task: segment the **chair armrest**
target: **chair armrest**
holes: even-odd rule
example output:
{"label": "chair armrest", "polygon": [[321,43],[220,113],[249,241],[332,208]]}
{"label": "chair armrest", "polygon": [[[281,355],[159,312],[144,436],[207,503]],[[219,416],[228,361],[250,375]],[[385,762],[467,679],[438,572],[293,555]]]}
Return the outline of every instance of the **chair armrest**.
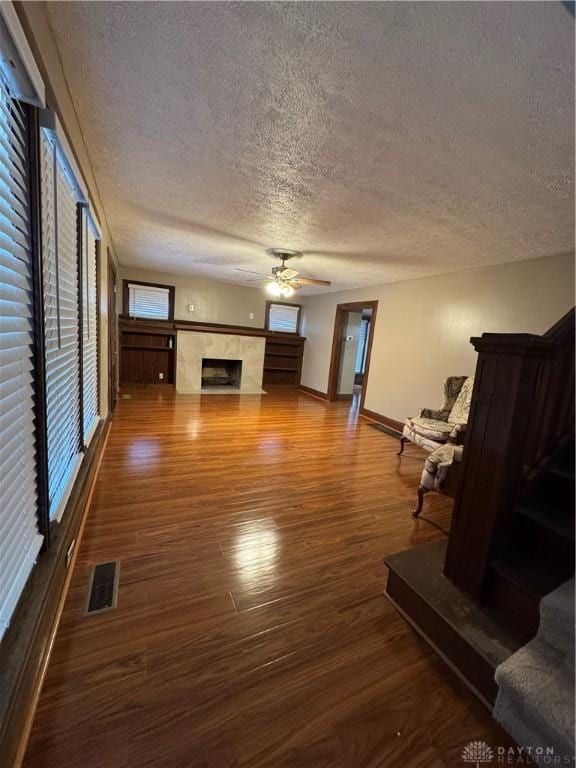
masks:
{"label": "chair armrest", "polygon": [[466,429],[466,424],[458,424],[454,426],[454,428],[448,438],[448,442],[452,444],[459,445],[463,445]]}
{"label": "chair armrest", "polygon": [[424,408],[420,410],[419,415],[420,418],[426,418],[433,419],[446,422],[448,418],[450,411],[442,409],[434,409]]}

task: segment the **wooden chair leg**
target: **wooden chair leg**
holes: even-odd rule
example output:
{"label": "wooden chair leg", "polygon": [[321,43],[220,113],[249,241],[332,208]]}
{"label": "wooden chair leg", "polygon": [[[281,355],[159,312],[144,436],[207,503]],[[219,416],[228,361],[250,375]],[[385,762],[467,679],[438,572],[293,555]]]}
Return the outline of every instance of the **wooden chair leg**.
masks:
{"label": "wooden chair leg", "polygon": [[399,456],[403,454],[405,443],[408,442],[408,438],[407,438],[403,436],[400,439],[400,448],[397,454]]}
{"label": "wooden chair leg", "polygon": [[424,498],[425,494],[430,490],[421,485],[420,484],[417,491],[418,497],[417,505],[412,514],[413,517],[417,518],[420,514],[422,510]]}

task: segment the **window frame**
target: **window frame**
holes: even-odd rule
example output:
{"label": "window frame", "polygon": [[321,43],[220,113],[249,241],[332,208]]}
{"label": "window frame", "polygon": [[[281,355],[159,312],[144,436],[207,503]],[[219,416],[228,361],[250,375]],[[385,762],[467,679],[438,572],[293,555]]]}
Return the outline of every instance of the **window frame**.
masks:
{"label": "window frame", "polygon": [[[123,315],[128,318],[136,320],[141,320],[155,322],[159,322],[174,321],[175,289],[175,285],[170,285],[130,279],[122,279],[122,297],[123,295],[122,307]],[[133,316],[129,314],[129,285],[135,285],[158,288],[168,289],[168,318],[162,319]]]}
{"label": "window frame", "polygon": [[[61,296],[66,297],[66,282],[60,283],[54,303],[47,300],[46,269],[43,275],[43,295],[45,315],[44,336],[47,425],[47,451],[49,496],[48,500],[50,523],[61,522],[67,509],[84,456],[84,447],[82,423],[83,414],[82,361],[82,304],[80,238],[78,212],[85,199],[82,185],[71,164],[67,148],[60,139],[57,129],[50,128],[52,121],[57,124],[51,113],[44,111],[40,121],[44,133],[40,141],[40,219],[43,268],[53,259],[57,275],[60,267],[68,263],[68,284],[75,274],[75,294],[68,285],[69,305],[75,307],[75,318],[62,313]],[[76,356],[69,365],[77,365],[77,376],[75,384],[64,375],[62,379],[65,387],[75,387],[69,402],[74,404],[62,407],[57,385],[50,386],[50,378],[63,367],[63,355],[71,353],[75,346]],[[49,189],[53,189],[53,254],[44,236],[47,213],[43,201],[51,199]],[[44,188],[42,172],[42,142],[47,142],[52,160],[54,174]],[[74,231],[75,247],[60,247],[60,238],[66,230],[65,211],[68,211],[70,232]],[[58,329],[57,347],[49,340],[46,317],[50,311],[55,316]],[[75,452],[70,454],[65,472],[60,471],[66,462],[62,458],[61,449],[73,447]],[[61,424],[75,425],[73,434],[65,441],[68,432],[60,429]],[[62,324],[68,327],[67,342],[62,342],[61,331]],[[60,472],[62,476],[59,484],[54,483]]]}
{"label": "window frame", "polygon": [[[89,204],[83,203],[77,203],[77,238],[78,260],[78,295],[80,324],[79,333],[79,375],[81,396],[80,401],[82,450],[85,451],[95,433],[98,424],[101,418],[100,395],[100,324],[101,320],[100,303],[100,286],[101,272],[100,268],[101,250],[101,232]],[[84,423],[84,405],[85,401],[84,382],[84,365],[86,354],[84,343],[84,325],[85,293],[86,285],[84,271],[84,256],[88,257],[87,246],[87,231],[90,226],[92,230],[95,244],[94,300],[95,318],[95,384],[96,418],[90,431],[85,432]]]}
{"label": "window frame", "polygon": [[[302,306],[301,304],[282,301],[266,300],[265,319],[265,329],[271,333],[277,333],[290,336],[300,336],[301,323],[302,319]],[[295,331],[280,331],[271,329],[269,324],[270,318],[270,310],[273,305],[298,307],[298,311],[296,329]]]}
{"label": "window frame", "polygon": [[[26,186],[19,189],[26,199],[23,204],[26,209],[24,223],[29,229],[28,244],[22,247],[27,253],[27,264],[29,271],[29,289],[24,289],[29,295],[29,312],[26,316],[30,324],[31,343],[16,346],[29,346],[30,352],[27,358],[31,363],[28,374],[30,378],[30,396],[24,399],[29,402],[28,412],[32,447],[31,455],[33,480],[31,484],[34,488],[33,508],[13,517],[22,528],[28,529],[28,511],[35,519],[34,543],[30,540],[28,548],[22,552],[18,549],[18,568],[26,571],[4,627],[0,626],[0,644],[5,642],[6,634],[18,613],[23,596],[29,588],[39,556],[48,549],[50,542],[50,523],[48,513],[48,490],[46,448],[46,416],[44,352],[44,327],[41,260],[39,245],[41,238],[38,215],[39,211],[40,183],[37,149],[39,136],[38,132],[37,109],[11,93],[8,86],[6,114],[19,109],[21,113],[22,127],[20,147],[23,151],[19,167]],[[1,618],[6,618],[4,611],[17,581],[13,580],[14,571],[10,568],[3,586],[8,583],[8,592],[4,592]],[[2,522],[8,521],[8,534],[12,534],[13,526],[10,520],[13,511],[8,503],[2,511],[8,513]],[[26,460],[23,465],[25,473],[28,468]],[[11,255],[10,243],[5,250]],[[6,491],[2,482],[2,492]],[[23,414],[18,413],[19,421]]]}

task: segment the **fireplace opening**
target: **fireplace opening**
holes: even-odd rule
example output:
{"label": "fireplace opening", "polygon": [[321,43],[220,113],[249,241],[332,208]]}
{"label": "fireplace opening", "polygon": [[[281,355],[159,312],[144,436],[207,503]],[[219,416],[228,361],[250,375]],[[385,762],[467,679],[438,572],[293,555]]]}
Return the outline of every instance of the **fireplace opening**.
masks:
{"label": "fireplace opening", "polygon": [[241,360],[202,358],[202,370],[201,377],[202,387],[209,387],[214,386],[221,387],[226,386],[239,389],[241,380],[242,362]]}

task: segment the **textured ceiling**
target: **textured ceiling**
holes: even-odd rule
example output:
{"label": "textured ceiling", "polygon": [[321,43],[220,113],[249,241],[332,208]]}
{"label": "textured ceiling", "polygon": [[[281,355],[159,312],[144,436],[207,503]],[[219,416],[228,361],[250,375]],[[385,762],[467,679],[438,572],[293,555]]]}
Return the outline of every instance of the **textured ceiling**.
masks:
{"label": "textured ceiling", "polygon": [[280,246],[304,251],[306,257],[295,266],[305,275],[332,280],[336,290],[562,253],[573,248],[573,95],[574,63],[573,20],[560,2],[405,3],[49,2],[47,10],[90,153],[118,256],[123,264],[243,283],[247,277],[233,268],[264,270],[271,265],[265,247]]}

